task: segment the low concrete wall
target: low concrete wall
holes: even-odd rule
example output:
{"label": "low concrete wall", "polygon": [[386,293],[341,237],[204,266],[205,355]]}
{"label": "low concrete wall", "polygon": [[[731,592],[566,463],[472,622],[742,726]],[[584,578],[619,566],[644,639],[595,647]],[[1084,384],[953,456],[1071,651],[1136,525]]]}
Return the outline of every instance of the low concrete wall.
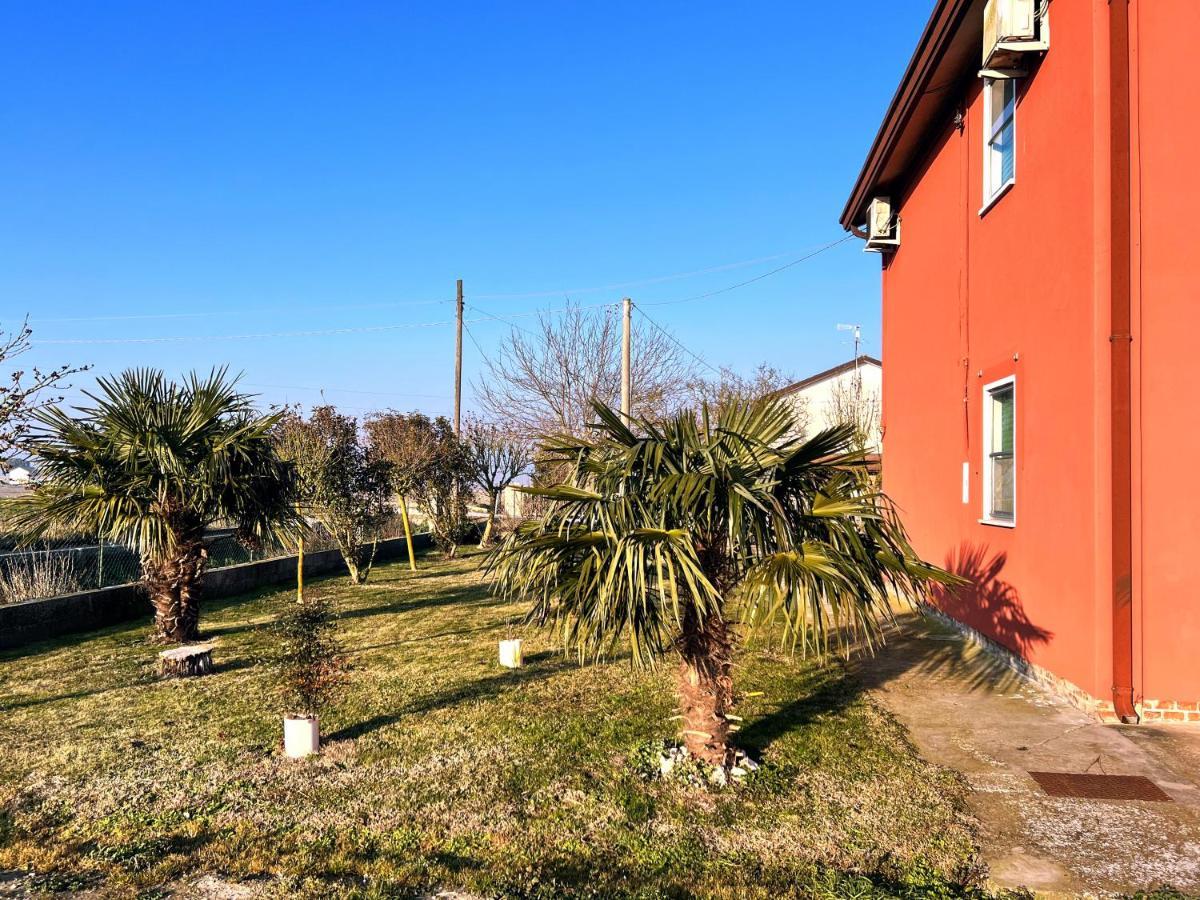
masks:
{"label": "low concrete wall", "polygon": [[[0,650],[18,648],[30,643],[68,634],[85,632],[141,618],[149,614],[150,604],[139,584],[126,584],[52,598],[0,605]],[[297,557],[291,555],[209,570],[204,577],[203,596],[208,599],[220,599],[275,585],[294,583]],[[337,549],[305,554],[304,576],[313,577],[345,569]],[[379,542],[375,561],[382,562],[406,554],[404,538],[397,538]],[[431,547],[429,534],[416,534],[413,545],[419,550]]]}

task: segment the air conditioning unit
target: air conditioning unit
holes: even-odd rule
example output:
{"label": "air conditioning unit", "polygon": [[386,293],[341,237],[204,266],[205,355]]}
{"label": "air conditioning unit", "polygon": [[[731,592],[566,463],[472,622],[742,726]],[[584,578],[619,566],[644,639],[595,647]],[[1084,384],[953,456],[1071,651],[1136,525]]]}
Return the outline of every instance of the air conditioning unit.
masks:
{"label": "air conditioning unit", "polygon": [[884,197],[876,197],[871,200],[868,209],[866,250],[876,252],[891,252],[900,246],[900,233],[898,217],[894,215],[890,198]]}
{"label": "air conditioning unit", "polygon": [[991,77],[1014,77],[1023,73],[1020,69],[1020,62],[1023,54],[1046,51],[1049,47],[1049,26],[1046,0],[987,0],[984,11],[982,61],[984,70],[981,74]]}

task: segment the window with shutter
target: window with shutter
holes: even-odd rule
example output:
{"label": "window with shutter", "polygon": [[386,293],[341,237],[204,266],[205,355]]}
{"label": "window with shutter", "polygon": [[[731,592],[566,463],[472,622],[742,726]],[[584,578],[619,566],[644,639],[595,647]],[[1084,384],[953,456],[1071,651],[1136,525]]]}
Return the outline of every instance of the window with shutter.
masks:
{"label": "window with shutter", "polygon": [[984,521],[996,524],[1012,525],[1015,521],[1016,464],[1015,441],[1015,378],[1009,378],[987,385],[984,390],[984,489],[983,493]]}

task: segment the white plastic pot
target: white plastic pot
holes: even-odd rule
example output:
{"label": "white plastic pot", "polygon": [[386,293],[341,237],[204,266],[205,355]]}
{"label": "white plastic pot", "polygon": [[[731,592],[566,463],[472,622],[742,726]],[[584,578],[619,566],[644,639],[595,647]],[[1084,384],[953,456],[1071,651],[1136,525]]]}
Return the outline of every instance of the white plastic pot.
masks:
{"label": "white plastic pot", "polygon": [[316,716],[311,717],[285,716],[284,721],[284,744],[285,754],[291,758],[302,758],[317,753],[319,749],[319,722]]}
{"label": "white plastic pot", "polygon": [[512,669],[519,668],[523,665],[522,648],[522,643],[520,639],[510,639],[499,641],[499,661],[501,666]]}

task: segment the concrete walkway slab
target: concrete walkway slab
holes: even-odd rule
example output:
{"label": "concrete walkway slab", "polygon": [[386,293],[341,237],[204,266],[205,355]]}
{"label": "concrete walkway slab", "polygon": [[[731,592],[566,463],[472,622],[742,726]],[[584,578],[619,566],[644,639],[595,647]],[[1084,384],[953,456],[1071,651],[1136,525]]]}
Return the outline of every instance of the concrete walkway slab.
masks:
{"label": "concrete walkway slab", "polygon": [[[1025,887],[1049,896],[1112,896],[1165,886],[1200,893],[1200,730],[1190,726],[1107,726],[1016,675],[1011,669],[943,625],[912,614],[901,619],[901,630],[877,656],[861,659],[854,666],[861,679],[908,728],[926,759],[961,772],[973,788],[971,804],[980,825],[984,857],[996,887]],[[1157,784],[1173,802],[1095,800],[1049,797],[1030,776],[1030,771],[1141,775]]]}

